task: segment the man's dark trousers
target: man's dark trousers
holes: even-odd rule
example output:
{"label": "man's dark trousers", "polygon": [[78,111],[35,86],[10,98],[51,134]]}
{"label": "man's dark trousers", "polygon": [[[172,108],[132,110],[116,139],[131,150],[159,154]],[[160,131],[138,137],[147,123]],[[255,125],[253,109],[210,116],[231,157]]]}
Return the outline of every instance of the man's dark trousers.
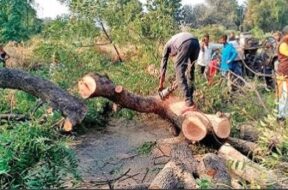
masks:
{"label": "man's dark trousers", "polygon": [[195,77],[194,76],[195,64],[195,60],[197,60],[200,49],[200,47],[199,43],[197,39],[190,39],[182,43],[178,50],[175,63],[176,76],[179,86],[182,90],[183,92],[185,97],[185,101],[187,106],[191,106],[194,104],[193,99],[193,94],[195,89],[194,84]]}

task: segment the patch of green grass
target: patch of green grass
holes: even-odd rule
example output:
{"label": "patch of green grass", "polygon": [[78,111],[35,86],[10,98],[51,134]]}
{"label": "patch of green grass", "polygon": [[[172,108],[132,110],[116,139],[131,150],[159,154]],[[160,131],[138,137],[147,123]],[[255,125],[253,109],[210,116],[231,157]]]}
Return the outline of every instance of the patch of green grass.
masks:
{"label": "patch of green grass", "polygon": [[141,155],[146,155],[150,154],[156,144],[156,142],[147,142],[143,143],[140,147],[137,148],[137,153]]}
{"label": "patch of green grass", "polygon": [[197,188],[200,189],[210,189],[212,188],[212,184],[211,181],[207,178],[198,178],[200,179],[196,179]]}

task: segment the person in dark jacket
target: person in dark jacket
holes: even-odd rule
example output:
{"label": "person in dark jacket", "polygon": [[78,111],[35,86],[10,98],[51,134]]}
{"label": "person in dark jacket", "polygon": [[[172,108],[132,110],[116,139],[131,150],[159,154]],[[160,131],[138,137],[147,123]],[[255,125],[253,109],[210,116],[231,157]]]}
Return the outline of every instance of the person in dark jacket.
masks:
{"label": "person in dark jacket", "polygon": [[[197,60],[200,49],[199,40],[191,34],[187,32],[183,32],[175,35],[167,42],[164,48],[162,62],[161,61],[160,78],[159,91],[163,89],[167,67],[168,60],[169,56],[175,57],[174,66],[176,73],[176,77],[178,84],[181,88],[185,96],[185,102],[187,107],[194,107],[193,97],[194,87],[194,83],[193,85],[194,79],[195,61]],[[187,76],[186,74],[187,71]]]}

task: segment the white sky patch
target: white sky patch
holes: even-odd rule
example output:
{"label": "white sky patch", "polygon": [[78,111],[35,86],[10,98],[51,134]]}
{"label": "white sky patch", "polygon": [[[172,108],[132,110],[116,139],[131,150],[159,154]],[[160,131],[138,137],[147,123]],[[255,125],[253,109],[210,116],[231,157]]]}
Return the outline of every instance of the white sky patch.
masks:
{"label": "white sky patch", "polygon": [[[54,19],[55,18],[59,15],[70,13],[68,7],[60,3],[59,1],[55,0],[35,0],[36,4],[37,16],[40,18],[50,18]],[[189,5],[193,5],[203,3],[205,3],[205,0],[182,0],[182,4],[184,5],[188,4]],[[238,1],[241,5],[246,0],[238,0]],[[146,2],[146,0],[139,0],[142,2]]]}
{"label": "white sky patch", "polygon": [[35,0],[37,13],[38,18],[51,18],[53,19],[60,15],[69,13],[69,11],[68,7],[60,3],[59,1],[55,0]]}

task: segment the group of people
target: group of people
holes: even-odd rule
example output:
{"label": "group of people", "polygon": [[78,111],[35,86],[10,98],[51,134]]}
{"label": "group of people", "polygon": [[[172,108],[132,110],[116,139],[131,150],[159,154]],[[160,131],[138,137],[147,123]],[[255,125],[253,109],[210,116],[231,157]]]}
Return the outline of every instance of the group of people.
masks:
{"label": "group of people", "polygon": [[[195,89],[194,83],[195,77],[194,79],[195,64],[198,65],[200,73],[207,77],[209,83],[219,69],[222,76],[242,76],[242,70],[243,70],[241,62],[244,57],[243,49],[240,45],[239,41],[239,37],[237,38],[234,33],[230,33],[229,40],[227,35],[223,35],[219,40],[220,44],[214,44],[210,43],[209,35],[206,33],[200,43],[197,38],[190,33],[186,32],[182,32],[173,36],[166,44],[164,48],[162,61],[161,62],[160,75],[159,90],[163,90],[169,55],[170,57],[175,57],[174,66],[176,73],[176,79],[185,97],[186,106],[192,109],[197,109],[193,99],[193,93]],[[278,120],[284,120],[288,115],[288,26],[285,26],[281,35],[281,32],[274,36],[277,42],[277,52],[279,65],[278,63],[275,69],[276,73],[278,105]],[[215,55],[216,49],[221,49],[221,59]]]}
{"label": "group of people", "polygon": [[[164,48],[163,57],[161,62],[159,90],[162,90],[165,79],[166,70],[169,56],[176,57],[174,65],[176,73],[176,79],[179,85],[182,90],[185,97],[185,102],[187,107],[191,107],[192,109],[196,109],[195,103],[193,101],[193,93],[195,89],[194,83],[195,77],[194,78],[195,67],[195,63],[199,68],[199,72],[207,78],[209,83],[211,80],[214,76],[219,68],[222,76],[227,76],[230,71],[240,76],[242,72],[241,65],[239,62],[240,59],[237,51],[238,43],[235,37],[234,33],[232,33],[229,39],[230,42],[228,42],[228,36],[224,35],[219,39],[220,44],[216,44],[210,43],[210,39],[209,34],[205,34],[200,44],[198,39],[190,33],[186,32],[182,32],[173,36],[166,44]],[[220,59],[217,55],[217,49],[222,49],[221,58],[221,63],[219,64]]]}

